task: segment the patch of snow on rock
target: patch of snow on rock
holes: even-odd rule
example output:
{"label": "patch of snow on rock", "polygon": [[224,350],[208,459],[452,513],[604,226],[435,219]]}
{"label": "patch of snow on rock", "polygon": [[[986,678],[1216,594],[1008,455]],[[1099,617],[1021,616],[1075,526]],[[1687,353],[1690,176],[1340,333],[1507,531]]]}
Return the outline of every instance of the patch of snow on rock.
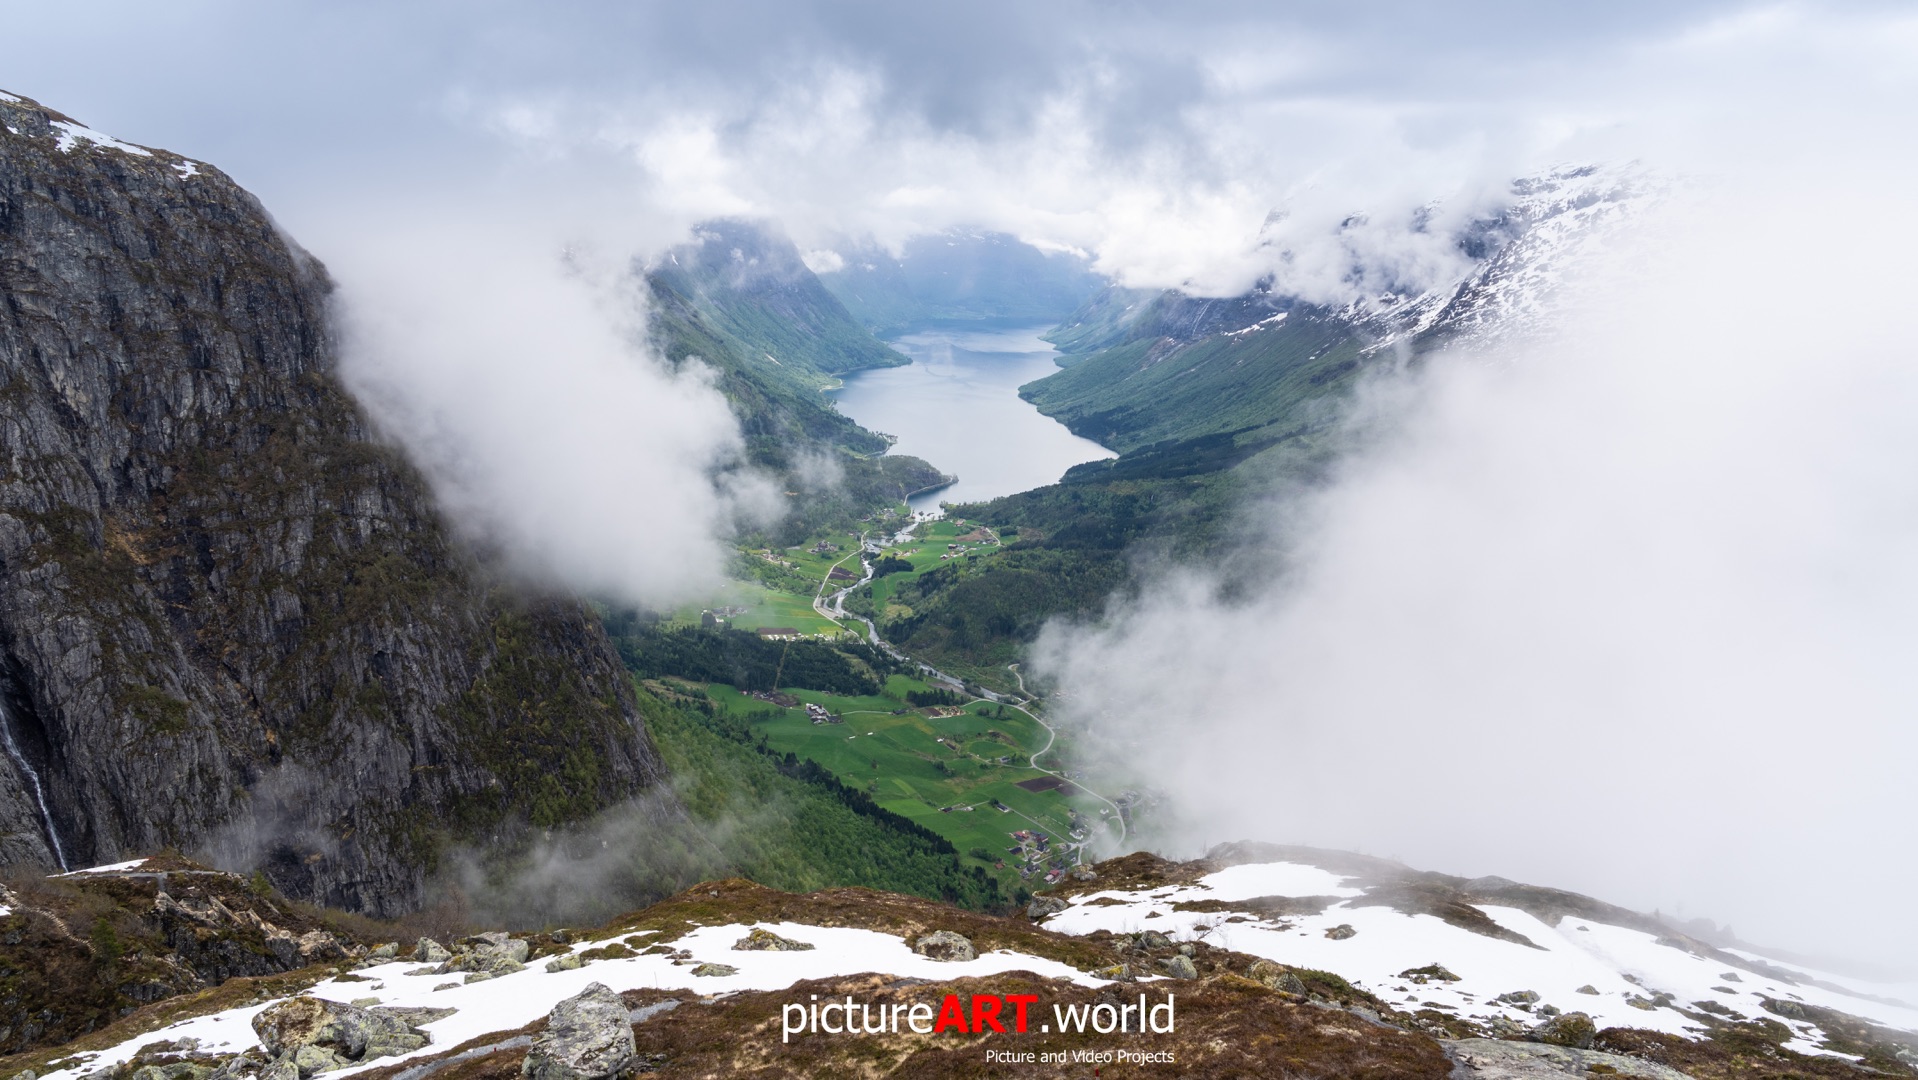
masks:
{"label": "patch of snow on rock", "polygon": [[57,146],[62,152],[70,152],[83,142],[105,148],[110,148],[138,156],[151,157],[152,152],[142,147],[120,141],[110,136],[70,121],[53,121],[51,126],[59,132]]}
{"label": "patch of snow on rock", "polygon": [[93,874],[100,874],[117,873],[135,870],[143,866],[147,862],[146,858],[142,857],[128,861],[71,871],[53,876],[60,877],[66,877]]}

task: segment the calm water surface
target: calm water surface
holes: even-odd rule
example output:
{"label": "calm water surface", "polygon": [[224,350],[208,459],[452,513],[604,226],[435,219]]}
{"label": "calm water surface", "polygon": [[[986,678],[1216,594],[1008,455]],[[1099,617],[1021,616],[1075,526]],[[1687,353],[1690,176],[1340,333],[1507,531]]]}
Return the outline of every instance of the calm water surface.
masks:
{"label": "calm water surface", "polygon": [[849,376],[835,396],[841,411],[865,427],[897,436],[893,452],[918,456],[960,479],[949,487],[912,498],[913,509],[935,509],[940,502],[966,502],[992,498],[1054,483],[1073,465],[1115,456],[1099,444],[1077,436],[1017,396],[1018,386],[1056,371],[1055,350],[1038,336],[1047,326],[997,330],[926,330],[889,342],[914,361],[909,366],[862,372]]}

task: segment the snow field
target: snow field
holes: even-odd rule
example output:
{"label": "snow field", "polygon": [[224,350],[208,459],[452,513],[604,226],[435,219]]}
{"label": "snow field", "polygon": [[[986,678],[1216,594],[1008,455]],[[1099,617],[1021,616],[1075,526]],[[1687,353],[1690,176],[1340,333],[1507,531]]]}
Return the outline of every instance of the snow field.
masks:
{"label": "snow field", "polygon": [[[1788,1046],[1802,1053],[1819,1053],[1816,1025],[1778,1017],[1764,1010],[1760,997],[1795,1000],[1852,1014],[1894,1028],[1918,1031],[1918,1009],[1799,983],[1795,986],[1667,945],[1643,931],[1568,916],[1553,927],[1519,908],[1479,906],[1493,921],[1538,945],[1537,949],[1458,928],[1430,915],[1405,913],[1386,907],[1333,905],[1319,915],[1227,922],[1232,912],[1175,912],[1174,903],[1211,899],[1225,903],[1261,896],[1359,896],[1359,890],[1340,887],[1342,879],[1314,866],[1277,863],[1237,866],[1207,876],[1196,884],[1135,892],[1109,890],[1074,898],[1071,907],[1045,921],[1048,928],[1068,933],[1159,931],[1176,940],[1196,940],[1293,966],[1330,971],[1408,1012],[1427,1006],[1481,1020],[1500,1016],[1530,1026],[1542,1018],[1492,999],[1524,989],[1539,993],[1540,1003],[1589,1014],[1598,1026],[1632,1027],[1695,1037],[1703,1026],[1672,1008],[1641,1009],[1629,1003],[1665,991],[1687,1010],[1698,1001],[1714,1001],[1749,1018],[1766,1017],[1783,1022],[1800,1034]],[[1438,963],[1460,977],[1459,981],[1416,984],[1397,973]],[[1349,924],[1358,934],[1341,941],[1325,937],[1326,929]],[[1841,986],[1857,981],[1826,974],[1820,979]],[[1596,995],[1577,992],[1586,985],[1598,991]],[[1123,901],[1094,906],[1097,899]]]}
{"label": "snow field", "polygon": [[[985,952],[970,962],[940,962],[918,955],[901,938],[870,930],[820,927],[794,923],[754,923],[701,927],[672,942],[674,948],[692,952],[694,960],[677,966],[664,954],[594,961],[571,971],[546,972],[546,956],[529,963],[524,971],[440,990],[434,987],[463,980],[464,974],[408,974],[438,966],[401,960],[352,972],[360,981],[325,980],[308,991],[311,996],[348,1003],[458,1009],[453,1015],[419,1027],[433,1037],[428,1046],[407,1055],[381,1058],[326,1075],[337,1076],[440,1053],[478,1036],[515,1029],[546,1015],[556,1003],[599,981],[617,992],[638,989],[689,989],[712,995],[751,990],[776,990],[804,980],[872,972],[937,981],[1023,970],[1097,987],[1107,984],[1057,961],[1006,951]],[[89,1056],[77,1067],[50,1072],[41,1080],[67,1080],[102,1072],[132,1058],[139,1046],[163,1039],[198,1038],[202,1053],[235,1053],[259,1045],[250,1021],[271,1002],[183,1020]],[[732,945],[757,927],[816,947],[807,951],[733,951]],[[705,962],[727,964],[739,970],[732,976],[693,976],[694,967]],[[575,953],[636,935],[624,934],[572,946]]]}

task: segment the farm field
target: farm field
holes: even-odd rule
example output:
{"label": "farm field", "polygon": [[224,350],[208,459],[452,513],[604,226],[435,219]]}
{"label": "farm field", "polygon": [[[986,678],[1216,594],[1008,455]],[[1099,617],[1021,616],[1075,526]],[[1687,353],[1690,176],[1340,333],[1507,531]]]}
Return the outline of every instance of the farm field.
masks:
{"label": "farm field", "polygon": [[934,569],[951,560],[946,556],[962,556],[966,554],[986,554],[999,551],[999,545],[990,540],[965,542],[955,549],[948,546],[959,542],[959,537],[973,534],[975,525],[941,519],[919,525],[911,541],[887,550],[886,554],[909,562],[912,566],[912,572],[899,572],[877,579],[872,585],[872,600],[877,610],[884,611],[886,604],[900,583],[928,570]]}
{"label": "farm field", "polygon": [[[928,686],[907,676],[893,675],[880,696],[848,697],[797,689],[783,691],[801,704],[785,709],[718,683],[706,687],[713,702],[727,712],[750,720],[752,732],[777,751],[816,761],[847,785],[867,791],[878,804],[950,840],[965,859],[991,870],[998,861],[1007,863],[998,873],[1010,884],[1019,882],[1012,831],[1037,829],[1052,838],[1048,861],[1070,865],[1074,810],[1088,822],[1098,822],[1100,804],[1069,787],[1033,790],[1018,785],[1053,778],[1029,766],[1028,755],[1047,744],[1045,729],[1019,712],[978,701],[959,709],[907,708],[905,694]],[[840,723],[814,724],[803,707],[811,702],[842,718]]]}
{"label": "farm field", "polygon": [[805,634],[830,634],[846,629],[836,622],[819,615],[811,606],[811,598],[753,583],[731,581],[710,601],[685,607],[675,611],[668,625],[698,625],[701,609],[708,608],[733,607],[746,609],[745,614],[728,617],[727,624],[738,629],[753,630],[763,627],[789,627]]}

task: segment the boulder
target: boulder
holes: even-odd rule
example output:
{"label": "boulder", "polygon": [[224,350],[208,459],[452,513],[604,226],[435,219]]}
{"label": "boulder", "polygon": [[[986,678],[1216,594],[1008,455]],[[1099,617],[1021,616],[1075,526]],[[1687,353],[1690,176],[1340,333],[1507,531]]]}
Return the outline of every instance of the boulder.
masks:
{"label": "boulder", "polygon": [[1161,962],[1169,977],[1184,980],[1198,979],[1199,974],[1191,957],[1183,954],[1177,954]]}
{"label": "boulder", "polygon": [[1525,1034],[1526,1028],[1511,1019],[1501,1016],[1495,1016],[1484,1024],[1487,1031],[1495,1038],[1518,1038]]}
{"label": "boulder", "polygon": [[[302,995],[275,1004],[256,1015],[251,1023],[265,1050],[276,1059],[292,1060],[304,1077],[346,1064],[412,1051],[428,1044],[426,1033],[413,1029],[404,1016]],[[301,1056],[300,1050],[312,1046],[323,1052]]]}
{"label": "boulder", "polygon": [[731,949],[738,951],[807,951],[816,948],[812,944],[787,939],[763,929],[755,928],[746,936],[735,942]]}
{"label": "boulder", "polygon": [[577,953],[569,952],[560,955],[550,960],[544,965],[544,969],[549,972],[556,972],[579,969],[587,962]]}
{"label": "boulder", "polygon": [[488,978],[523,970],[531,949],[527,941],[510,937],[504,932],[492,932],[461,939],[459,950],[435,970],[436,975],[462,972],[477,973]]}
{"label": "boulder", "polygon": [[452,953],[431,938],[421,937],[417,943],[414,957],[416,961],[428,963],[441,963],[450,959]]}
{"label": "boulder", "polygon": [[560,1001],[548,1015],[546,1029],[534,1037],[520,1072],[528,1080],[607,1080],[620,1074],[634,1062],[636,1050],[627,1008],[618,995],[597,981],[573,997]]}
{"label": "boulder", "polygon": [[1325,931],[1324,936],[1332,940],[1346,940],[1357,935],[1357,930],[1348,924],[1340,924]]}
{"label": "boulder", "polygon": [[1259,959],[1247,968],[1247,977],[1277,991],[1298,996],[1306,996],[1307,988],[1297,974],[1285,967],[1270,960]]}
{"label": "boulder", "polygon": [[913,944],[914,951],[933,960],[951,962],[962,962],[974,960],[977,954],[970,940],[956,932],[940,930],[921,937]]}
{"label": "boulder", "polygon": [[344,958],[347,954],[339,940],[329,932],[322,930],[313,930],[299,937],[296,942],[297,954],[302,964],[311,964]]}
{"label": "boulder", "polygon": [[1598,1030],[1590,1016],[1582,1012],[1571,1012],[1555,1016],[1531,1030],[1526,1037],[1532,1041],[1579,1049],[1590,1049]]}
{"label": "boulder", "polygon": [[1146,949],[1161,949],[1171,947],[1171,941],[1162,933],[1156,931],[1148,930],[1138,935],[1136,941],[1139,946]]}
{"label": "boulder", "polygon": [[316,1045],[309,1044],[298,1047],[293,1052],[290,1059],[301,1077],[305,1078],[347,1067],[352,1062],[331,1049]]}
{"label": "boulder", "polygon": [[1398,978],[1407,979],[1417,984],[1424,984],[1431,981],[1450,982],[1460,981],[1460,977],[1439,963],[1435,962],[1422,967],[1407,969],[1398,974]]}
{"label": "boulder", "polygon": [[1587,984],[1578,988],[1575,992],[1581,994],[1593,996],[1597,996],[1601,993],[1594,986]]}
{"label": "boulder", "polygon": [[724,977],[737,974],[738,969],[731,965],[712,963],[708,962],[699,964],[693,968],[691,974],[697,977]]}
{"label": "boulder", "polygon": [[398,945],[395,941],[379,945],[368,953],[368,959],[392,959],[398,957]]}
{"label": "boulder", "polygon": [[1039,896],[1033,898],[1026,910],[1026,914],[1029,919],[1037,920],[1064,911],[1068,906],[1064,900],[1050,896]]}
{"label": "boulder", "polygon": [[1540,1001],[1540,996],[1537,992],[1530,990],[1522,990],[1499,995],[1493,1000],[1496,1002],[1509,1004],[1523,1008],[1528,1008]]}

